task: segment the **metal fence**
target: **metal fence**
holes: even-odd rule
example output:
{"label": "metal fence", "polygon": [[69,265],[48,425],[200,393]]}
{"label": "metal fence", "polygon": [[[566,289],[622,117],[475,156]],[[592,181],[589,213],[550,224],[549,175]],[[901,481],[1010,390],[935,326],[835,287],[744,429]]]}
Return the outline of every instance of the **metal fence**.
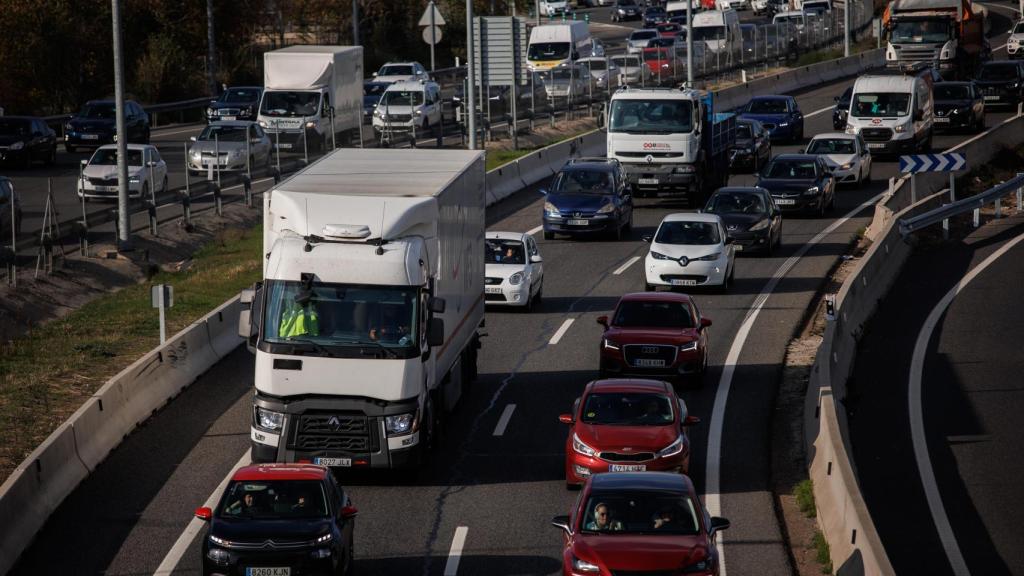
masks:
{"label": "metal fence", "polygon": [[952,217],[973,212],[975,228],[979,225],[981,208],[990,203],[994,205],[996,218],[1001,217],[1001,198],[1011,194],[1016,194],[1017,212],[1022,210],[1022,196],[1024,196],[1024,173],[1017,176],[1005,182],[999,184],[979,194],[951,202],[929,211],[912,217],[899,220],[899,231],[902,236],[906,236],[932,225],[947,221]]}

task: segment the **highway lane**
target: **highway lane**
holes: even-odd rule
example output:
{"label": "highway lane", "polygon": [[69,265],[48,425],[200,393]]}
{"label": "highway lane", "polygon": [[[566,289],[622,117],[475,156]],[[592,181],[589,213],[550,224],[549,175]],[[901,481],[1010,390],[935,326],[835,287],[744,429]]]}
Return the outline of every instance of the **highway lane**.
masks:
{"label": "highway lane", "polygon": [[[855,459],[865,499],[897,573],[1010,575],[1024,573],[1024,531],[1018,521],[1024,511],[1020,482],[1024,467],[1019,457],[1024,447],[1017,425],[1024,403],[1020,346],[1024,314],[1019,304],[1019,284],[1024,275],[1024,243],[1010,244],[1024,235],[1024,221],[1018,216],[987,225],[969,236],[965,241],[918,249],[908,261],[892,291],[882,303],[861,344],[846,404]],[[929,456],[931,473],[924,475],[915,458],[922,446],[914,446],[908,393],[915,340],[922,338],[925,344],[918,401],[923,419],[924,452]],[[931,476],[941,512],[949,521],[948,535],[956,547],[944,546],[925,492],[922,476]],[[955,295],[948,295],[952,288],[994,255],[998,256]],[[930,314],[938,315],[933,332],[920,334]],[[951,297],[950,307],[936,309],[938,302]],[[950,558],[962,558],[957,572]]]}

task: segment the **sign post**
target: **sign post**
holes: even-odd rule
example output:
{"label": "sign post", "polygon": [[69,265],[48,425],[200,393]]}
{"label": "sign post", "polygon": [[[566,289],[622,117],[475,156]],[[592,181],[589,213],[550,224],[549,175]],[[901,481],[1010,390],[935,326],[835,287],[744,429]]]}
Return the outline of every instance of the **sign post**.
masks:
{"label": "sign post", "polygon": [[[900,157],[900,173],[911,173],[911,203],[915,203],[917,199],[916,186],[916,173],[921,172],[949,172],[949,189],[951,202],[956,200],[954,172],[965,170],[967,166],[966,154],[958,153],[942,153],[938,154],[905,155]],[[949,227],[948,218],[942,222],[944,238],[948,238]]]}
{"label": "sign post", "polygon": [[173,287],[169,285],[159,284],[151,287],[151,299],[152,307],[159,309],[160,337],[161,346],[166,340],[166,332],[165,309],[173,306]]}
{"label": "sign post", "polygon": [[489,104],[489,86],[509,86],[511,98],[508,104],[511,111],[510,132],[514,147],[517,147],[518,88],[527,82],[526,50],[527,46],[526,20],[513,16],[477,17],[474,29],[474,76],[483,94],[487,94]]}

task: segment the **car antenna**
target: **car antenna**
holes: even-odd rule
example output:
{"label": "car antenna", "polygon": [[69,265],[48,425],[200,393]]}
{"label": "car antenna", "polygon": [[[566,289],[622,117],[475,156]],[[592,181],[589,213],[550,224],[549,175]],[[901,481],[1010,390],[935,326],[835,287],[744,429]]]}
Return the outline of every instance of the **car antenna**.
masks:
{"label": "car antenna", "polygon": [[386,208],[386,200],[383,205],[381,216],[380,231],[380,235],[377,242],[377,247],[375,251],[376,255],[380,256],[384,254],[383,244],[385,243],[384,234],[384,224]]}

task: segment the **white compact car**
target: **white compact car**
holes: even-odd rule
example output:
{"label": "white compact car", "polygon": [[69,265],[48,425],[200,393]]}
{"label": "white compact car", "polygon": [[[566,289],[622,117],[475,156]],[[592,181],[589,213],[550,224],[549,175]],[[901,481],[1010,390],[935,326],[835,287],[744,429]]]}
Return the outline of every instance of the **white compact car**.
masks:
{"label": "white compact car", "polygon": [[390,132],[414,132],[419,136],[425,137],[435,134],[430,130],[440,130],[442,118],[442,103],[440,86],[434,82],[422,82],[404,81],[394,83],[388,86],[375,108],[372,119],[373,128],[378,134]]}
{"label": "white compact car", "polygon": [[1007,54],[1010,59],[1015,59],[1024,57],[1024,20],[1020,20],[1015,23],[1006,45]]}
{"label": "white compact car", "polygon": [[871,180],[872,157],[860,134],[830,133],[825,133],[813,136],[804,153],[824,156],[827,164],[832,168],[834,177],[837,184],[850,184],[859,185]]}
{"label": "white compact car", "polygon": [[[152,190],[163,192],[168,190],[167,166],[155,146],[144,144],[127,144],[128,182],[128,193],[130,198],[149,199]],[[82,160],[82,172],[78,187],[78,196],[86,199],[97,198],[118,199],[117,144],[110,144],[99,147],[88,161]]]}
{"label": "white compact car", "polygon": [[485,302],[490,305],[505,305],[529,307],[541,300],[543,288],[543,264],[536,241],[531,235],[518,232],[486,232],[485,237]]}
{"label": "white compact car", "polygon": [[652,244],[644,262],[645,289],[649,291],[661,286],[676,287],[717,286],[726,291],[731,284],[734,276],[735,246],[727,235],[720,216],[713,214],[691,213],[679,213],[666,216],[660,224],[654,236],[645,236],[643,240]]}

